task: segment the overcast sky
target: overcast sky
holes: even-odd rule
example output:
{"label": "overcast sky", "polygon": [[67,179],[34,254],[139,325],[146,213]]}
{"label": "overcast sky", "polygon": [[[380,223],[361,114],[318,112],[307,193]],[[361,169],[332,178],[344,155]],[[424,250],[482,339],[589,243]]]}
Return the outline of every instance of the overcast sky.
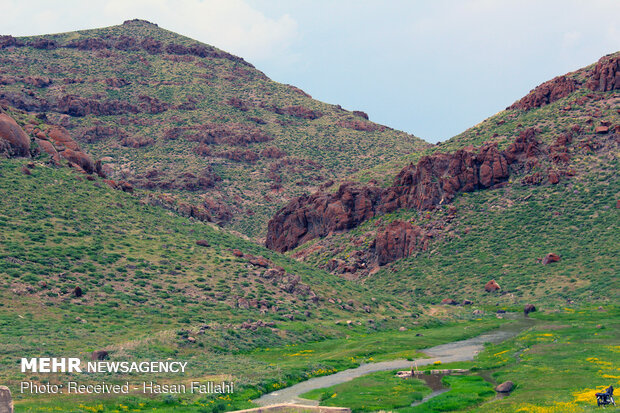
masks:
{"label": "overcast sky", "polygon": [[433,142],[447,139],[503,109],[545,80],[592,63],[603,55],[620,50],[620,0],[426,0],[88,0],[0,0],[0,34],[27,35],[61,32],[120,24],[126,19],[141,18],[243,57],[276,81],[296,85],[320,100],[367,112],[372,120],[416,135]]}

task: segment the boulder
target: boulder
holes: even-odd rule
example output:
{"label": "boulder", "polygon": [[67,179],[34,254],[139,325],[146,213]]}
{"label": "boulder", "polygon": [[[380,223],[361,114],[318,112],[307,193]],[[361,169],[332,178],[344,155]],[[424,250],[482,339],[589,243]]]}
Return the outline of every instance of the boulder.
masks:
{"label": "boulder", "polygon": [[558,262],[561,260],[561,257],[556,254],[552,253],[548,253],[542,260],[542,264],[545,265],[547,265],[551,263]]}
{"label": "boulder", "polygon": [[524,314],[527,316],[529,313],[537,311],[536,307],[535,306],[531,304],[528,304],[524,306]]}
{"label": "boulder", "polygon": [[253,265],[266,268],[269,267],[270,262],[266,259],[263,257],[254,257],[249,260],[249,262]]}
{"label": "boulder", "polygon": [[196,245],[205,247],[209,247],[211,245],[205,240],[197,240],[196,243]]}
{"label": "boulder", "polygon": [[605,134],[609,132],[609,127],[607,126],[599,126],[595,128],[595,133],[600,134]]}
{"label": "boulder", "polygon": [[14,408],[11,392],[9,388],[5,386],[0,386],[0,413],[14,413]]}
{"label": "boulder", "polygon": [[458,305],[458,302],[450,298],[446,298],[441,301],[442,306],[443,305]]}
{"label": "boulder", "polygon": [[91,360],[94,361],[98,361],[105,360],[109,358],[109,354],[108,351],[102,350],[96,350],[91,353]]}
{"label": "boulder", "polygon": [[16,156],[29,156],[30,152],[30,139],[22,129],[15,121],[14,119],[4,113],[0,113],[0,155],[3,153],[9,157]]}
{"label": "boulder", "polygon": [[549,183],[553,184],[554,185],[559,183],[559,176],[557,172],[553,171],[551,171],[550,173],[549,171],[548,179]]}
{"label": "boulder", "polygon": [[486,292],[494,292],[500,290],[500,286],[497,284],[495,280],[491,280],[485,284],[484,288]]}
{"label": "boulder", "polygon": [[502,383],[495,387],[495,391],[501,393],[508,393],[512,391],[514,387],[514,385],[512,381],[507,381]]}
{"label": "boulder", "polygon": [[473,305],[473,301],[466,299],[465,298],[462,302],[462,304],[463,306],[468,305]]}

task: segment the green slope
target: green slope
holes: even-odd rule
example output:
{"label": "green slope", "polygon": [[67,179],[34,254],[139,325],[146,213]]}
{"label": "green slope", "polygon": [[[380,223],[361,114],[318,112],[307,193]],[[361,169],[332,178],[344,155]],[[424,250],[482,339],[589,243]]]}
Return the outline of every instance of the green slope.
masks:
{"label": "green slope", "polygon": [[[620,197],[618,133],[613,133],[620,120],[618,91],[595,92],[583,87],[556,101],[527,110],[507,109],[447,141],[428,149],[356,174],[352,179],[364,182],[373,179],[384,185],[391,185],[397,172],[411,161],[415,164],[421,156],[441,152],[451,153],[466,147],[477,147],[486,142],[495,142],[503,150],[526,128],[537,128],[536,139],[549,146],[561,135],[571,134],[573,138],[568,147],[569,162],[559,167],[570,172],[555,186],[547,181],[548,168],[559,168],[542,159],[530,172],[513,171],[508,185],[503,188],[459,194],[453,203],[456,211],[445,205],[434,211],[403,210],[373,219],[348,232],[334,234],[298,247],[291,256],[326,269],[331,258],[354,264],[358,252],[369,250],[378,229],[395,220],[409,221],[435,233],[426,251],[418,250],[410,257],[387,265],[371,275],[360,274],[363,284],[417,301],[437,303],[445,298],[466,299],[492,304],[517,305],[529,301],[541,303],[561,303],[571,299],[583,302],[617,300],[620,289],[617,278],[620,248],[616,240],[620,234],[618,201]],[[493,278],[503,287],[500,294],[487,294],[482,287]],[[561,262],[543,266],[540,261],[548,252],[561,255]],[[590,66],[569,75],[584,83]],[[537,186],[526,181],[537,173],[543,178]],[[599,125],[610,125],[608,133],[595,133]]]}
{"label": "green slope", "polygon": [[[288,199],[355,172],[429,146],[418,138],[368,121],[355,113],[317,101],[295,87],[274,82],[241,59],[143,21],[132,21],[122,25],[100,29],[17,39],[23,46],[0,47],[0,59],[3,63],[0,85],[0,95],[20,109],[45,113],[53,121],[63,123],[94,158],[103,158],[111,178],[129,180],[133,185],[206,207],[215,222],[232,223],[232,228],[250,236],[260,237],[270,216]],[[133,107],[117,110],[88,109],[106,102]],[[209,180],[192,186],[184,185],[187,173]],[[35,47],[43,38],[56,43],[51,49]],[[34,84],[28,76],[47,79],[48,85]],[[203,57],[185,51],[192,46],[199,47]],[[84,98],[68,105],[66,96]]]}

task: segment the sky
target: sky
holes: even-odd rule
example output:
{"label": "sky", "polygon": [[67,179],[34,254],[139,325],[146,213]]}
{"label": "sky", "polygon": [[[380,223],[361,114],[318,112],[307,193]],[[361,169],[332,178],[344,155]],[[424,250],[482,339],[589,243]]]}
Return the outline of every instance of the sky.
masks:
{"label": "sky", "polygon": [[19,36],[62,32],[115,25],[132,18],[146,19],[163,27],[243,57],[275,81],[300,87],[315,98],[351,110],[363,110],[376,122],[411,133],[431,142],[446,140],[505,108],[544,81],[595,62],[604,55],[620,50],[620,0],[247,0],[0,0],[0,34]]}

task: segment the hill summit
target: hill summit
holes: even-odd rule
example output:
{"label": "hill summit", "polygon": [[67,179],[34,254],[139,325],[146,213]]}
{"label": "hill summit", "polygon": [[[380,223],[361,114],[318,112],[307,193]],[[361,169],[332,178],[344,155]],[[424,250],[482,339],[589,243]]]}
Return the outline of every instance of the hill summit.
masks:
{"label": "hill summit", "polygon": [[320,102],[296,87],[274,82],[242,58],[161,28],[144,20],[130,20],[118,26],[60,34],[18,38],[0,36],[0,100],[13,107],[37,114],[62,127],[96,160],[101,160],[103,170],[110,179],[127,181],[147,201],[198,219],[220,223],[254,238],[264,235],[268,218],[286,201],[295,196],[329,186],[346,175],[430,146],[418,138],[369,121],[367,114]]}

